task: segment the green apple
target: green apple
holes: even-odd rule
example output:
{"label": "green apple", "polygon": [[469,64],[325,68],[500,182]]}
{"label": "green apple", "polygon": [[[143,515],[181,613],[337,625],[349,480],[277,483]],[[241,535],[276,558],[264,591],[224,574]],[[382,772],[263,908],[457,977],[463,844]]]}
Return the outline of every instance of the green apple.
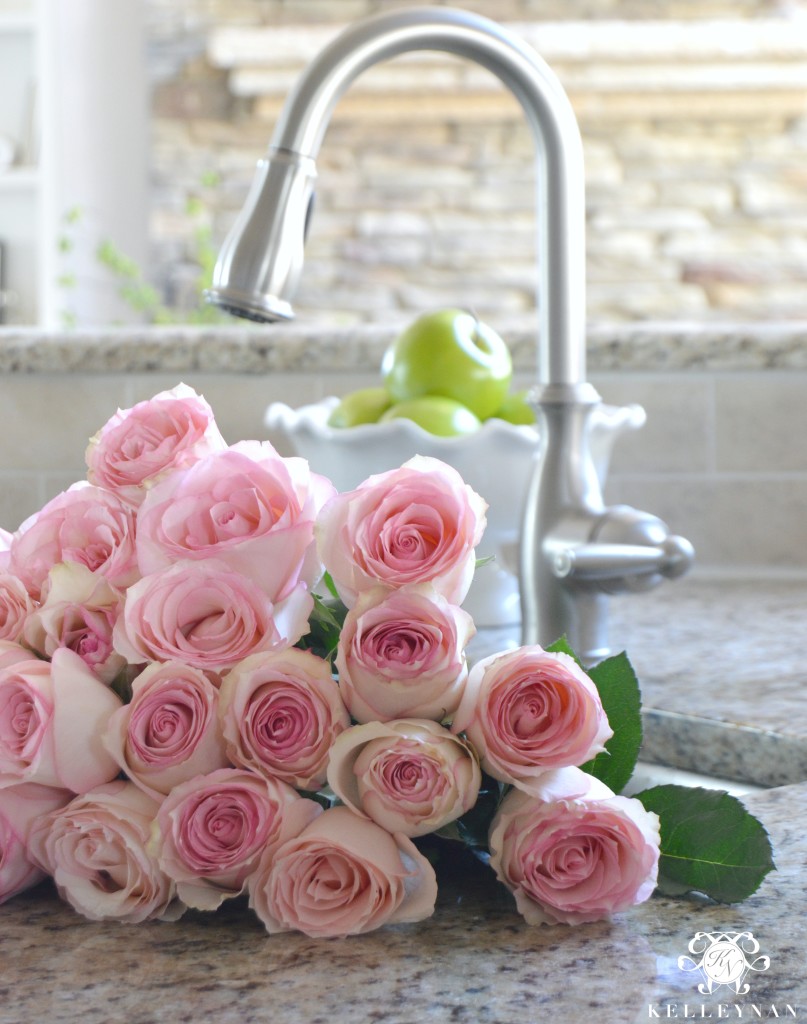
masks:
{"label": "green apple", "polygon": [[508,394],[500,407],[494,414],[495,418],[501,419],[516,425],[535,425],[536,421],[535,411],[530,405],[527,399],[528,391],[524,390]]}
{"label": "green apple", "polygon": [[398,402],[430,395],[438,395],[461,402],[481,420],[489,417],[499,408],[508,392],[512,377],[512,361],[506,345],[498,334],[471,313],[458,309],[446,309],[418,317],[390,346],[383,357],[381,371],[384,382],[393,399]]}
{"label": "green apple", "polygon": [[328,426],[336,428],[348,428],[363,424],[376,423],[380,417],[392,404],[392,399],[386,388],[378,386],[360,389],[345,395],[331,413],[328,420]]}
{"label": "green apple", "polygon": [[465,406],[451,399],[440,396],[426,396],[412,399],[392,405],[381,417],[379,422],[383,423],[402,418],[409,419],[416,423],[429,433],[443,437],[460,436],[472,433],[479,429],[481,425],[479,418]]}

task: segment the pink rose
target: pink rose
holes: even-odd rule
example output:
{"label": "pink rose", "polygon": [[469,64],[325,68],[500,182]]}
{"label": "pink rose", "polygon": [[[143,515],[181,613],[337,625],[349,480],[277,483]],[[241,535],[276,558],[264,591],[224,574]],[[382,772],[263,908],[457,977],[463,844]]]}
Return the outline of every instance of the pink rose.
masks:
{"label": "pink rose", "polygon": [[20,578],[33,598],[39,601],[43,586],[52,567],[61,562],[76,562],[105,577],[111,585],[124,588],[139,577],[135,551],[135,521],[133,511],[112,493],[84,482],[78,482],[57,496],[23,523],[15,535],[11,547],[9,570]]}
{"label": "pink rose", "polygon": [[250,903],[269,933],[298,930],[312,937],[337,937],[365,933],[385,925],[423,920],[433,913],[437,887],[433,868],[407,837],[388,833],[373,822],[357,816],[347,808],[337,806],[327,810],[317,818],[296,838],[284,844],[271,859],[264,858],[259,869],[249,880]]}
{"label": "pink rose", "polygon": [[0,788],[0,904],[43,880],[47,876],[31,858],[28,851],[28,840],[33,825],[38,817],[65,805],[73,797],[69,791],[42,786],[30,782]]}
{"label": "pink rose", "polygon": [[314,521],[322,505],[336,492],[326,479],[310,473],[307,462],[301,459],[282,459],[268,442],[247,441],[211,455],[187,469],[171,474],[150,491],[139,511],[137,545],[140,569],[143,574],[159,571],[182,559],[218,559],[256,582],[274,602],[286,598],[302,579],[310,590],[322,574],[314,542]]}
{"label": "pink rose", "polygon": [[121,607],[122,596],[106,579],[91,572],[86,566],[70,562],[56,564],[51,570],[45,590],[47,596],[42,604],[28,616],[24,630],[24,641],[32,650],[49,659],[58,648],[67,647],[79,655],[91,671],[107,684],[111,683],[126,664],[126,660],[113,649],[113,629]]}
{"label": "pink rose", "polygon": [[34,610],[34,604],[24,584],[17,576],[7,572],[0,571],[0,639],[15,642],[21,638],[24,625],[28,616]]}
{"label": "pink rose", "polygon": [[269,857],[281,844],[299,834],[323,810],[318,803],[301,796],[283,782],[238,769],[221,769],[180,784],[166,797],[157,814],[152,846],[159,849],[159,864],[176,882],[180,898],[189,906],[204,910],[216,909],[225,899],[238,895],[262,856]]}
{"label": "pink rose", "polygon": [[31,651],[14,642],[4,640],[0,640],[0,671],[20,662],[31,661]]}
{"label": "pink rose", "polygon": [[82,793],[118,775],[118,766],[104,749],[101,738],[110,715],[122,705],[119,698],[90,671],[79,656],[66,647],[54,651],[51,663],[33,659],[18,662],[0,670],[0,787],[19,782],[31,782]]}
{"label": "pink rose", "polygon": [[318,545],[321,558],[348,607],[353,605],[359,593],[379,584],[395,589],[407,584],[429,582],[452,603],[460,604],[469,589],[475,566],[475,549],[484,531],[486,502],[465,484],[457,471],[436,459],[417,456],[398,469],[370,477],[355,490],[338,495],[325,506],[318,521]]}
{"label": "pink rose", "polygon": [[139,505],[146,493],[146,488],[163,474],[177,467],[190,464],[213,451],[225,448],[226,444],[217,427],[209,404],[190,387],[180,384],[126,410],[119,410],[91,440],[85,454],[89,481],[113,491],[130,504]]}
{"label": "pink rose", "polygon": [[476,630],[471,617],[458,606],[450,604],[427,584],[406,586],[392,592],[379,588],[362,594],[347,615],[340,635],[336,658],[342,696],[352,716],[360,722],[383,721],[404,717],[442,720],[452,714],[459,704],[468,674],[464,649]]}
{"label": "pink rose", "polygon": [[115,647],[131,664],[176,660],[212,673],[225,671],[253,653],[290,647],[308,630],[308,618],[313,607],[313,599],[302,584],[283,602],[275,605],[253,581],[216,560],[182,562],[143,578],[127,590],[123,611],[116,624],[113,637]]}
{"label": "pink rose", "polygon": [[10,559],[10,550],[13,539],[13,533],[0,527],[0,571],[6,572]]}
{"label": "pink rose", "polygon": [[464,732],[478,753],[484,770],[498,780],[510,783],[528,792],[538,792],[544,771],[570,765],[581,765],[604,749],[605,742],[612,734],[595,685],[572,658],[564,654],[547,652],[535,644],[483,659],[471,669],[463,697],[452,724],[452,732]]}
{"label": "pink rose", "polygon": [[114,712],[107,724],[103,740],[106,749],[132,781],[154,798],[160,799],[181,782],[229,765],[218,720],[218,691],[202,672],[178,662],[152,663],[133,680],[131,701]]}
{"label": "pink rose", "polygon": [[518,909],[530,924],[578,924],[600,920],[648,899],[656,885],[659,854],[659,825],[657,816],[645,810],[638,800],[616,796],[602,783],[573,766],[546,773],[533,795],[513,789],[504,799],[490,828],[491,865],[499,878],[514,895]]}
{"label": "pink rose", "polygon": [[336,736],[349,726],[350,720],[328,663],[310,652],[292,648],[282,652],[256,654],[241,662],[222,678],[219,711],[228,754],[233,764],[285,782],[299,789],[317,789],[325,782],[329,750]]}
{"label": "pink rose", "polygon": [[328,783],[336,795],[355,812],[371,819],[387,831],[414,837],[433,832],[464,814],[475,805],[481,782],[481,772],[474,754],[464,742],[437,723],[427,720],[404,719],[384,724],[373,722],[352,727],[338,737],[332,747],[328,772]]}
{"label": "pink rose", "polygon": [[137,923],[152,919],[176,920],[185,909],[177,903],[174,885],[147,850],[151,826],[159,804],[131,782],[115,780],[76,797],[62,809],[39,819],[33,828],[29,844],[32,857],[43,870],[53,877],[60,895],[79,913],[92,920],[114,919],[122,922]]}

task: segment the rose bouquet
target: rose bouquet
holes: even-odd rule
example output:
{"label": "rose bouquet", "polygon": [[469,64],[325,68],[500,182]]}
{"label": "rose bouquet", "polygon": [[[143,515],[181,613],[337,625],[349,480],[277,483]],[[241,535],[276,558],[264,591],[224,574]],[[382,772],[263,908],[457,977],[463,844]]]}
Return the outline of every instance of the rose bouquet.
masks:
{"label": "rose bouquet", "polygon": [[[501,652],[469,668],[465,650],[475,626],[461,606],[475,570],[475,550],[485,525],[485,504],[448,465],[420,456],[341,495],[300,458],[283,458],[266,442],[225,443],[205,399],[183,384],[113,416],[88,443],[87,479],[68,488],[10,534],[3,532],[0,559],[0,904],[50,875],[61,896],[86,917],[130,922],[178,917],[187,907],[210,911],[242,893],[270,933],[297,929],[311,936],[344,936],[431,915],[438,887],[426,836],[469,844],[485,856],[529,923],[578,923],[599,919],[648,899],[659,881],[667,835],[681,837],[674,793],[651,793],[643,800],[616,795],[638,752],[638,700],[629,700],[632,674],[623,656],[586,673],[563,643]],[[673,886],[711,891],[697,864],[714,863],[690,836],[687,849],[670,851],[672,866],[688,861],[692,877],[672,879]],[[755,822],[746,843],[749,861],[768,841]],[[726,806],[703,805],[702,816],[727,815]],[[740,898],[722,877],[718,897]],[[757,883],[770,866],[769,850],[757,866]]]}

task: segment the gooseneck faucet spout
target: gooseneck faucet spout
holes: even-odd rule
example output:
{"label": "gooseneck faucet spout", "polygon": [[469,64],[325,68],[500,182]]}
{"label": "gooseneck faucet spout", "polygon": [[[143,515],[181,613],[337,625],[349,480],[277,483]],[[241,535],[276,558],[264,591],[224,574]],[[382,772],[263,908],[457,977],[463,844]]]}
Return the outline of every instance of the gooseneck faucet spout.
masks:
{"label": "gooseneck faucet spout", "polygon": [[[208,299],[237,315],[263,321],[292,318],[291,300],[302,268],[304,242],[316,177],[315,162],[335,105],[353,80],[369,66],[411,50],[438,50],[469,59],[493,72],[519,100],[534,134],[536,152],[539,343],[535,408],[543,444],[538,469],[529,492],[521,542],[522,638],[527,643],[549,643],[564,632],[581,657],[591,661],[607,652],[604,594],[630,580],[646,582],[683,571],[692,556],[684,540],[662,541],[657,534],[667,529],[652,517],[653,529],[638,528],[629,514],[625,530],[612,524],[621,517],[605,508],[588,444],[589,418],[601,399],[586,380],[585,301],[585,209],[582,141],[571,104],[551,68],[529,47],[489,19],[447,7],[397,9],[368,18],[345,30],[309,65],[285,104],[266,158],[259,163],[253,187],[220,253]],[[602,540],[597,538],[606,518],[611,523]]]}

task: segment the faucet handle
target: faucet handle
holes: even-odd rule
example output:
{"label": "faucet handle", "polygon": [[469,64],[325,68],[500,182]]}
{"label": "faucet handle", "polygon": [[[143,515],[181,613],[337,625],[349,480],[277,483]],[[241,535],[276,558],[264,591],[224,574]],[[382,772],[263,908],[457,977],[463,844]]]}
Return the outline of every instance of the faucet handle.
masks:
{"label": "faucet handle", "polygon": [[666,524],[659,518],[624,505],[617,505],[605,510],[595,523],[589,540],[577,545],[566,545],[554,551],[549,562],[555,577],[591,583],[611,593],[627,590],[639,591],[650,589],[666,578],[675,578],[687,572],[694,559],[694,549],[686,538],[671,534]]}

